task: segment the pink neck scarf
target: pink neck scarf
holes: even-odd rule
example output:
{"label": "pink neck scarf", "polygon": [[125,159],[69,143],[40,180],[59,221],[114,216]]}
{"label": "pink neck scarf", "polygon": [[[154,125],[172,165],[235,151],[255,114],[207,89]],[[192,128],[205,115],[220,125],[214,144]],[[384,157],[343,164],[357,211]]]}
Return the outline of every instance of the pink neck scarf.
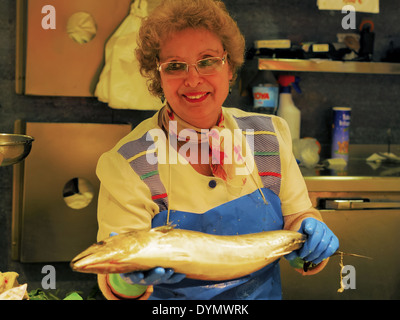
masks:
{"label": "pink neck scarf", "polygon": [[[196,142],[198,144],[208,143],[208,163],[214,176],[222,179],[232,186],[241,187],[246,183],[246,177],[241,175],[236,175],[236,168],[246,166],[242,153],[242,147],[246,140],[242,138],[237,145],[226,146],[224,142],[224,136],[221,131],[225,129],[225,121],[222,112],[216,124],[209,129],[199,128],[193,126],[179,117],[167,103],[161,112],[161,117],[162,125],[169,135],[174,136],[180,141],[185,141],[190,144],[192,140],[188,140],[187,135],[182,135],[182,130],[187,129],[194,131],[197,137]],[[231,131],[232,143],[234,145],[235,140],[232,132]],[[174,125],[170,125],[170,121],[175,121]],[[232,148],[232,150],[226,149],[228,148]]]}

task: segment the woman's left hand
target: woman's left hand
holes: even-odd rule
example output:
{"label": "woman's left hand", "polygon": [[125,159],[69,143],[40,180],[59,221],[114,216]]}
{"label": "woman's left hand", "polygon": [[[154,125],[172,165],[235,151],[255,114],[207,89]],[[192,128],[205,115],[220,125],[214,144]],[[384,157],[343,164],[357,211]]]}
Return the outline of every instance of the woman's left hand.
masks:
{"label": "woman's left hand", "polygon": [[336,252],[339,247],[339,240],[332,231],[328,228],[326,224],[313,218],[307,218],[302,221],[301,228],[297,231],[307,235],[308,237],[302,248],[298,250],[292,252],[286,256],[286,260],[292,260],[299,257],[304,261],[310,262],[317,264],[321,262],[325,259],[329,257]]}

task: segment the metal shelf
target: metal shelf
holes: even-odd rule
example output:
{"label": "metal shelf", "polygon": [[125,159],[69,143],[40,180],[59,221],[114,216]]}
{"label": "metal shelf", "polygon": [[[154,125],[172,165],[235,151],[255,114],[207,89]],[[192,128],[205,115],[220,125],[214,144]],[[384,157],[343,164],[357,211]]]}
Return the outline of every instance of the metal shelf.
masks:
{"label": "metal shelf", "polygon": [[350,73],[367,74],[385,74],[400,75],[400,63],[372,62],[337,61],[325,60],[308,60],[286,59],[273,59],[259,58],[258,63],[258,70],[283,71],[312,72]]}

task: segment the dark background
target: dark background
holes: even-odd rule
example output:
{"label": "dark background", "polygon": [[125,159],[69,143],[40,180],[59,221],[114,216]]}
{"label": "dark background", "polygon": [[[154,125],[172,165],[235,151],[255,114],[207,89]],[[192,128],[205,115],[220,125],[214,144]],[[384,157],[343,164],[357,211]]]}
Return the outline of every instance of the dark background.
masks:
{"label": "dark background", "polygon": [[[335,74],[319,73],[294,73],[301,77],[302,95],[294,94],[294,100],[302,113],[302,123],[301,136],[315,137],[322,143],[322,154],[329,154],[330,138],[331,108],[335,106],[347,106],[352,108],[352,120],[350,132],[350,139],[352,144],[386,144],[386,130],[391,127],[393,134],[393,143],[400,144],[400,131],[399,92],[400,76],[392,75]],[[16,5],[14,0],[0,0],[0,132],[5,133],[13,132],[14,121],[18,119],[35,122],[130,123],[134,126],[144,119],[152,115],[153,111],[118,110],[112,109],[95,98],[24,96],[15,94],[15,67]],[[288,38],[296,43],[310,41],[335,42],[337,33],[345,32],[340,25],[344,16],[340,11],[319,11],[316,5],[316,0],[227,0],[226,5],[237,21],[246,38],[247,48],[251,47],[254,40],[265,39]],[[30,290],[41,287],[42,274],[41,270],[44,264],[24,264],[12,261],[10,255],[11,237],[12,183],[12,167],[1,167],[0,172],[0,272],[13,271],[19,272],[21,283],[27,282]],[[380,14],[357,13],[357,27],[364,18],[372,18],[375,24],[375,44],[373,61],[382,61],[391,42],[400,47],[400,27],[397,22],[399,10],[398,1],[384,0],[380,2]],[[57,271],[57,287],[62,291],[76,290],[88,293],[95,283],[95,276],[73,273],[66,263],[53,263]],[[236,86],[224,105],[231,107],[246,108],[252,105],[251,98],[241,96]]]}

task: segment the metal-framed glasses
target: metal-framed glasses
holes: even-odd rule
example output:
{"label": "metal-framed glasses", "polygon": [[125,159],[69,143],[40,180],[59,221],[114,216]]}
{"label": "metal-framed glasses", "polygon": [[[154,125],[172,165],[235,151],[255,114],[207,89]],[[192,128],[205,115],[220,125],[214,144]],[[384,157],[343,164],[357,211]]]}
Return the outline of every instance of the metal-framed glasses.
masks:
{"label": "metal-framed glasses", "polygon": [[226,62],[227,54],[222,57],[212,57],[199,60],[194,64],[189,64],[185,62],[175,61],[167,62],[159,64],[158,68],[159,72],[164,74],[165,76],[176,77],[182,77],[186,76],[189,71],[189,67],[194,66],[199,74],[204,75],[211,75],[216,73],[220,71],[222,67]]}

